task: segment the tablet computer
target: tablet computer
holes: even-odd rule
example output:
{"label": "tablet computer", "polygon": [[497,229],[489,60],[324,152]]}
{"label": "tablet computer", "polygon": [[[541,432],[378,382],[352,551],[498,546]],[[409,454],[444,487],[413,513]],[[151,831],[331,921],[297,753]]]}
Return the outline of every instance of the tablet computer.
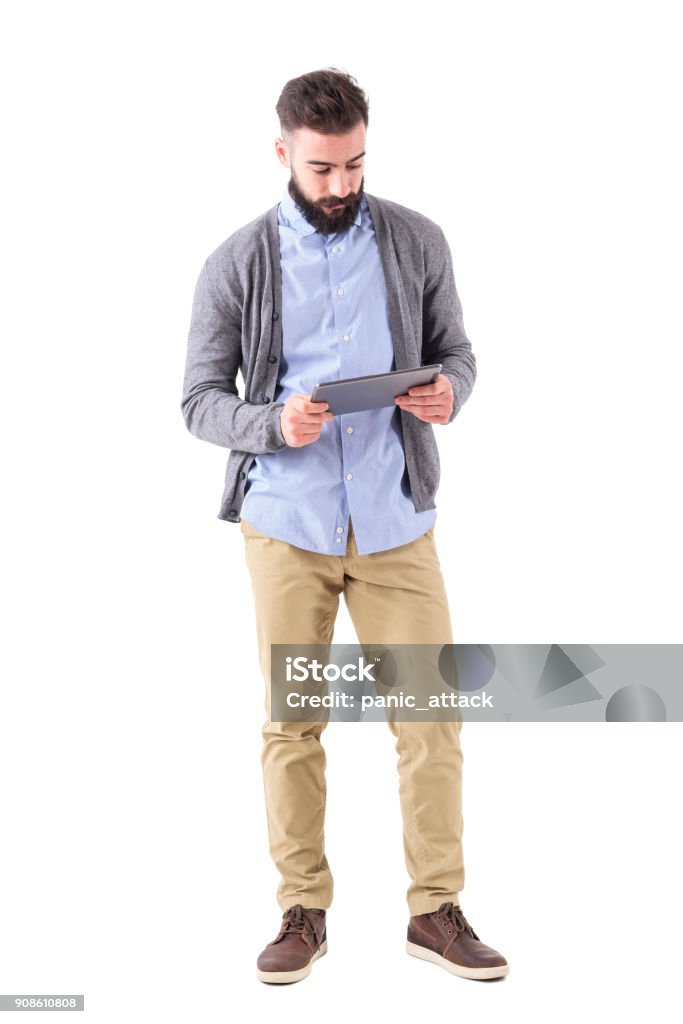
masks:
{"label": "tablet computer", "polygon": [[334,415],[344,414],[395,405],[395,397],[406,394],[409,388],[434,382],[441,371],[443,364],[431,364],[423,366],[393,371],[386,373],[349,378],[336,381],[321,382],[314,387],[310,398],[311,402],[326,402]]}

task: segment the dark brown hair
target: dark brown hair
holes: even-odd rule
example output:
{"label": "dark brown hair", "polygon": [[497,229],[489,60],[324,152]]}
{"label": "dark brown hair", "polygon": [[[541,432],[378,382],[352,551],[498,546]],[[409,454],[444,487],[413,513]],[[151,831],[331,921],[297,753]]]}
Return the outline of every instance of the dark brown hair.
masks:
{"label": "dark brown hair", "polygon": [[275,108],[279,119],[283,138],[289,142],[293,132],[302,127],[325,134],[345,134],[357,126],[362,119],[367,128],[369,116],[369,101],[352,76],[343,71],[333,67],[310,72],[288,81],[284,87]]}

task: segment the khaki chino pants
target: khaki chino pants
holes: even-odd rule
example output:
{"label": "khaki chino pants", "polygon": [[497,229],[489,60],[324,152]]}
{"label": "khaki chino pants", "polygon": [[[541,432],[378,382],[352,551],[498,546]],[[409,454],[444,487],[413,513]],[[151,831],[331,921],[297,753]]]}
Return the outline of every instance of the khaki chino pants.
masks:
{"label": "khaki chino pants", "polygon": [[[241,518],[246,560],[252,581],[260,665],[266,684],[266,721],[263,727],[262,762],[270,854],[281,876],[276,898],[283,911],[298,903],[309,908],[327,909],[332,902],[333,880],[324,849],[326,755],[320,739],[326,722],[272,722],[270,718],[270,644],[329,644],[332,640],[340,596],[342,592],[360,644],[449,644],[453,642],[447,597],[432,528],[411,543],[367,555],[359,555],[350,521],[346,556],[323,555],[269,537]],[[405,861],[411,881],[406,895],[411,916],[434,911],[444,901],[458,902],[464,882],[462,799],[461,720],[420,722],[387,722],[396,740]]]}

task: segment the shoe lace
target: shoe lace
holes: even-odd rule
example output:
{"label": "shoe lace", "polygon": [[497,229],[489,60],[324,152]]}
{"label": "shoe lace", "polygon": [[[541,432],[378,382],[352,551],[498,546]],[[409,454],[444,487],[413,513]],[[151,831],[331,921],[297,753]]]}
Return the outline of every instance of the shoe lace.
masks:
{"label": "shoe lace", "polygon": [[298,903],[284,912],[280,933],[275,941],[279,941],[287,934],[301,934],[303,940],[315,951],[316,939],[316,922],[309,911]]}
{"label": "shoe lace", "polygon": [[437,915],[449,930],[449,934],[453,934],[451,941],[455,941],[460,933],[467,931],[475,940],[480,941],[478,936],[465,917],[459,906],[456,907],[452,902],[443,902],[437,911]]}

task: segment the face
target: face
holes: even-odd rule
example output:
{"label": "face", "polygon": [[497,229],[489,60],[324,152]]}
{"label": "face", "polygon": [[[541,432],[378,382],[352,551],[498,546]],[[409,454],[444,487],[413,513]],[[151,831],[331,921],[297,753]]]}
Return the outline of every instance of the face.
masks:
{"label": "face", "polygon": [[290,194],[312,226],[323,235],[345,232],[355,220],[363,193],[364,179],[364,159],[366,128],[362,121],[352,131],[341,135],[325,135],[305,128],[297,129],[289,144],[279,137],[275,142],[276,152],[281,163],[290,168],[291,176],[288,185]]}

